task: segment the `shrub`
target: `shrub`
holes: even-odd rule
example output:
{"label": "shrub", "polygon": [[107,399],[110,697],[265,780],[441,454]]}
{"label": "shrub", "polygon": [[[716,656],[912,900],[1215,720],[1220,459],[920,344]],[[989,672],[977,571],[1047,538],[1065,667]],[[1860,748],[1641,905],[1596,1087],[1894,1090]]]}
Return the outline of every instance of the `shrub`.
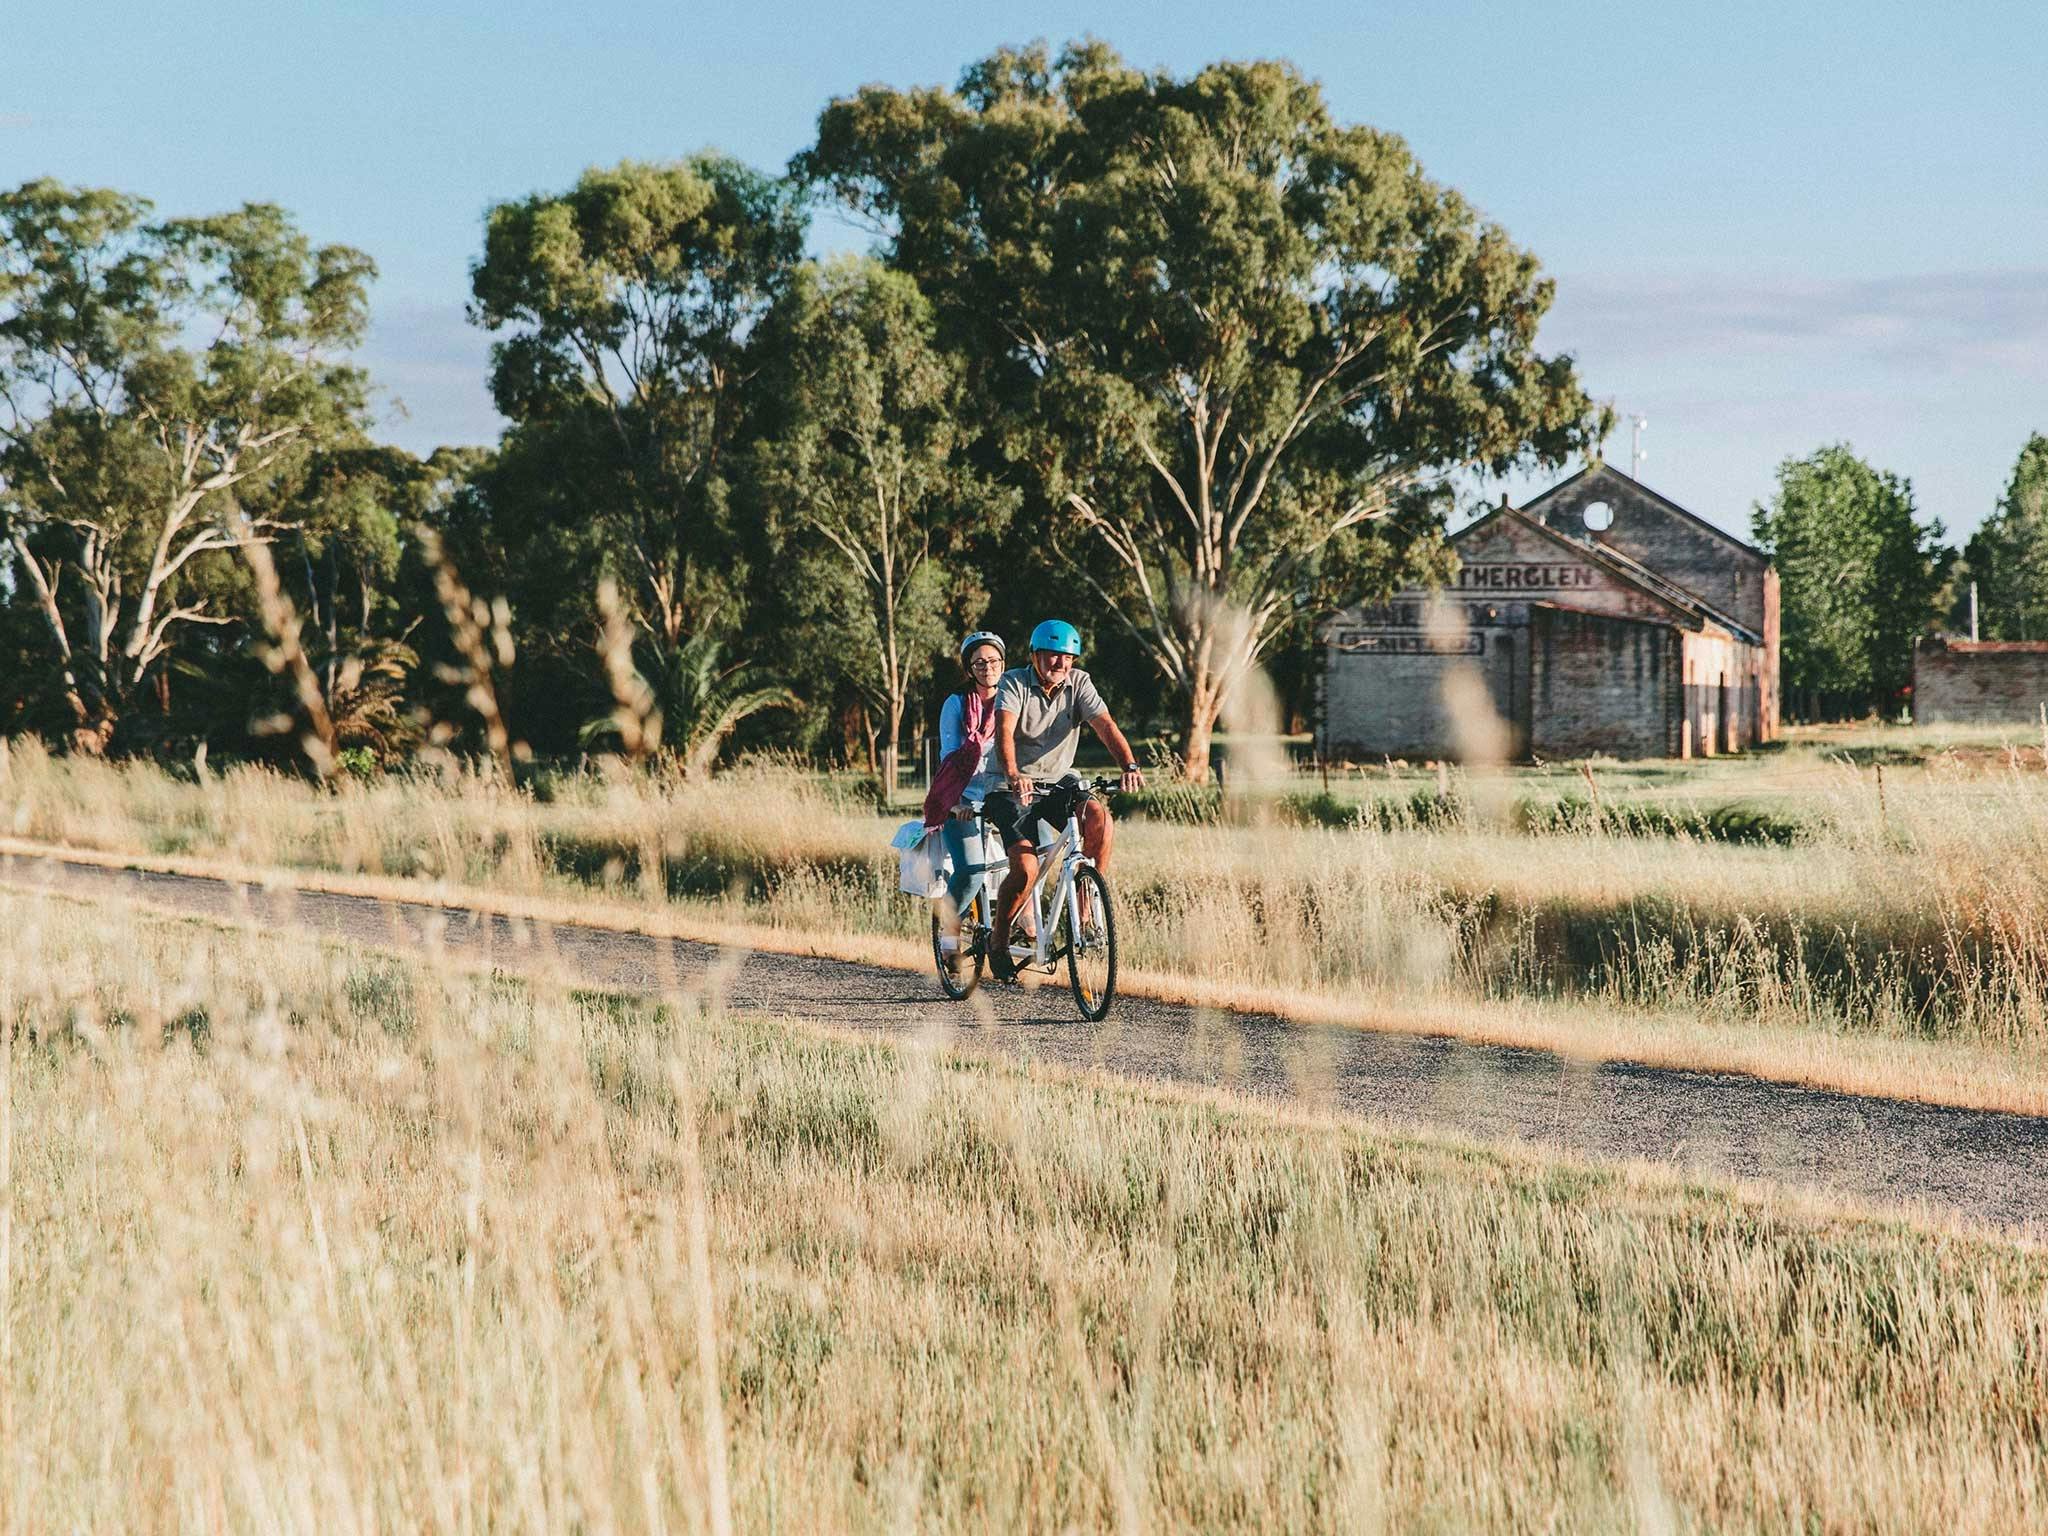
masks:
{"label": "shrub", "polygon": [[1569,795],[1553,800],[1519,800],[1514,809],[1518,829],[1535,833],[1575,833],[1601,829],[1620,835],[1643,837],[1689,836],[1700,841],[1740,844],[1788,846],[1807,837],[1811,829],[1804,820],[1738,801],[1707,807],[1636,801],[1605,802],[1596,807],[1587,797]]}

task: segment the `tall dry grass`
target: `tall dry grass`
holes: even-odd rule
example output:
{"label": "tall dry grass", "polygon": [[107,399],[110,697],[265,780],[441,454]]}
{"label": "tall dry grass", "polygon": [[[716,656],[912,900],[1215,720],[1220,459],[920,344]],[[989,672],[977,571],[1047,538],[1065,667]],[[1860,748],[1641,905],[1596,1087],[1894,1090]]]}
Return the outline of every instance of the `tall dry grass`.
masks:
{"label": "tall dry grass", "polygon": [[[1740,847],[1686,837],[1631,836],[1597,824],[1531,836],[1475,814],[1437,826],[1339,829],[1125,826],[1116,867],[1129,959],[1152,970],[1365,1001],[1477,998],[1586,1000],[1743,1026],[1879,1039],[1954,1040],[2032,1056],[2048,1047],[2048,775],[2018,769],[1947,775],[1937,770],[1893,779],[1881,793],[1876,771],[1835,764],[1806,789],[1824,833],[1792,847]],[[25,741],[0,787],[0,832],[118,852],[193,854],[258,866],[396,875],[535,894],[595,889],[654,902],[675,898],[786,929],[918,934],[924,914],[896,894],[884,824],[813,775],[768,765],[682,788],[637,775],[550,777],[544,798],[511,787],[501,770],[459,770],[318,788],[257,768],[180,780],[152,767],[56,759]]]}
{"label": "tall dry grass", "polygon": [[0,1372],[0,1529],[1190,1529],[2030,1529],[2048,1517],[2048,1264],[2034,1248],[1782,1206],[1654,1176],[1470,1151],[1214,1102],[1129,1091],[723,1017],[704,998],[642,1004],[55,900],[0,895],[0,1006],[14,1153],[4,1192],[15,1238],[4,1278],[12,1350]]}

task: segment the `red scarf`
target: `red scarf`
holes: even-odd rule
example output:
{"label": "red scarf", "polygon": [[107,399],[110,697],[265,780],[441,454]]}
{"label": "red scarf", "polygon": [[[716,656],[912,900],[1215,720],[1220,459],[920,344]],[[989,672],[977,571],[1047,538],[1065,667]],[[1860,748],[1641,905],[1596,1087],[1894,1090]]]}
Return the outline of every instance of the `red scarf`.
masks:
{"label": "red scarf", "polygon": [[996,707],[993,695],[985,699],[971,691],[962,694],[962,743],[940,763],[924,803],[923,820],[927,829],[942,824],[979,768],[981,757],[995,734]]}

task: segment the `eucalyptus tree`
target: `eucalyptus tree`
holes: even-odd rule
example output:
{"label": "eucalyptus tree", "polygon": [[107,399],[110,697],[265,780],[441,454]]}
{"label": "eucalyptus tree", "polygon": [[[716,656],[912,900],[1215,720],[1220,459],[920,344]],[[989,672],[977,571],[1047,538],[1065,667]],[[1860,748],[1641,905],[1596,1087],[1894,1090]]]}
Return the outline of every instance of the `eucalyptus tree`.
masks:
{"label": "eucalyptus tree", "polygon": [[212,217],[151,222],[144,200],[39,179],[0,196],[0,510],[17,565],[43,617],[77,746],[102,751],[134,699],[167,684],[166,658],[190,626],[234,623],[227,605],[237,579],[219,561],[273,535],[289,518],[284,484],[315,443],[361,431],[365,377],[341,356],[362,337],[372,263],[343,245],[313,246],[280,208],[260,203]]}
{"label": "eucalyptus tree", "polygon": [[948,555],[976,531],[986,531],[1008,515],[1014,497],[971,469],[965,449],[973,430],[966,407],[962,365],[938,345],[931,307],[910,278],[871,261],[844,261],[823,269],[805,268],[764,331],[764,352],[775,359],[767,375],[766,428],[757,451],[761,490],[780,538],[806,564],[832,567],[821,588],[847,600],[823,605],[831,623],[825,635],[837,671],[851,685],[878,726],[880,775],[886,792],[895,794],[905,711],[934,659],[947,653]]}
{"label": "eucalyptus tree", "polygon": [[499,410],[512,422],[507,463],[546,465],[556,485],[524,488],[539,517],[532,519],[571,587],[588,594],[609,569],[629,586],[635,618],[671,652],[733,598],[739,545],[731,529],[729,458],[744,418],[747,382],[758,365],[749,338],[800,260],[805,222],[786,185],[724,157],[708,153],[670,164],[627,163],[585,172],[570,189],[498,204],[488,214],[483,255],[472,269],[473,320],[504,337],[494,344],[490,384]]}
{"label": "eucalyptus tree", "polygon": [[914,276],[942,311],[948,338],[977,358],[975,381],[1005,426],[1004,451],[1024,469],[1061,526],[1052,536],[1073,578],[1145,651],[1179,701],[1186,768],[1205,775],[1210,733],[1226,699],[1277,638],[1306,613],[1398,584],[1439,544],[1438,492],[1456,472],[1559,460],[1595,441],[1596,415],[1567,358],[1539,353],[1535,333],[1553,295],[1534,258],[1423,171],[1395,135],[1332,120],[1319,87],[1282,62],[1216,64],[1184,78],[1132,69],[1107,47],[1089,42],[1052,57],[1042,48],[1002,51],[967,70],[957,90],[867,88],[826,108],[815,144],[792,168],[877,227],[891,262]]}

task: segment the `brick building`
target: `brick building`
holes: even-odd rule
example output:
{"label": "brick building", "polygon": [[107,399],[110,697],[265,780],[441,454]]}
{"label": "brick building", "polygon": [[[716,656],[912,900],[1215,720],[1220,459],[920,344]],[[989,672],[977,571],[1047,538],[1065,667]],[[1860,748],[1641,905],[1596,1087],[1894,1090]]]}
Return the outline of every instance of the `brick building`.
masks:
{"label": "brick building", "polygon": [[1446,590],[1406,590],[1387,601],[1343,610],[1326,626],[1318,744],[1328,756],[1442,758],[1473,754],[1475,714],[1493,716],[1477,723],[1513,756],[1687,757],[1741,750],[1779,734],[1777,574],[1760,552],[1609,466],[1595,463],[1518,509],[1504,504],[1452,537],[1461,568]]}
{"label": "brick building", "polygon": [[1913,673],[1913,716],[1918,724],[1985,724],[2038,722],[2043,705],[2048,703],[2048,641],[1980,642],[1935,636],[1916,642]]}

